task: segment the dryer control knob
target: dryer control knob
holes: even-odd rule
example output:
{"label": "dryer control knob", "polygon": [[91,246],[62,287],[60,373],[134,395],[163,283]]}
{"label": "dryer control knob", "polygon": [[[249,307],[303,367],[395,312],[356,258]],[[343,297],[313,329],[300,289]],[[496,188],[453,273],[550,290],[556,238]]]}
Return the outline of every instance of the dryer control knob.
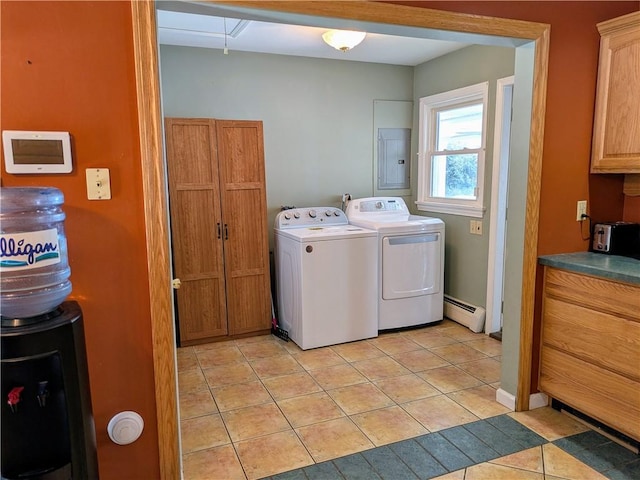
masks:
{"label": "dryer control knob", "polygon": [[310,210],[308,213],[309,217],[314,218],[316,218],[316,214],[317,215],[315,210]]}
{"label": "dryer control knob", "polygon": [[294,211],[294,218],[299,219],[300,217],[300,213],[296,211],[295,213]]}
{"label": "dryer control knob", "polygon": [[286,214],[285,212],[284,217],[286,220],[290,220],[291,219],[291,215],[287,213]]}
{"label": "dryer control knob", "polygon": [[327,217],[331,217],[332,214],[331,211],[327,210],[326,212],[325,210],[325,214]]}
{"label": "dryer control knob", "polygon": [[333,212],[334,216],[338,217],[340,216],[340,212],[339,211],[335,211]]}

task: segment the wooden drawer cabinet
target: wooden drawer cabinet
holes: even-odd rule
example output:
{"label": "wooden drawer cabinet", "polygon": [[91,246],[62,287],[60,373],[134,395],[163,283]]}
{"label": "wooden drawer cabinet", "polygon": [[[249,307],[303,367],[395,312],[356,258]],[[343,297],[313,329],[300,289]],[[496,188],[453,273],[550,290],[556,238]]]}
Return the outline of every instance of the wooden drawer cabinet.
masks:
{"label": "wooden drawer cabinet", "polygon": [[541,343],[541,357],[539,387],[545,393],[635,439],[640,441],[640,287],[566,271],[547,266],[545,270]]}
{"label": "wooden drawer cabinet", "polygon": [[591,169],[591,173],[640,173],[640,11],[598,24],[598,28],[601,35],[600,53],[594,123]]}

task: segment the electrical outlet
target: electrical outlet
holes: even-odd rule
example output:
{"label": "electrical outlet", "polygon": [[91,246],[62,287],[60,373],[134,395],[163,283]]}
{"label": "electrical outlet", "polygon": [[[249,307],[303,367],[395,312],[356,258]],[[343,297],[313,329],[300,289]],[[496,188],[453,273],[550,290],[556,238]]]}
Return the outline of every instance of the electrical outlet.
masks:
{"label": "electrical outlet", "polygon": [[576,221],[580,221],[584,220],[582,216],[587,214],[587,200],[577,201],[577,208]]}
{"label": "electrical outlet", "polygon": [[482,235],[482,221],[480,220],[471,220],[470,223],[470,233],[473,234],[478,235]]}

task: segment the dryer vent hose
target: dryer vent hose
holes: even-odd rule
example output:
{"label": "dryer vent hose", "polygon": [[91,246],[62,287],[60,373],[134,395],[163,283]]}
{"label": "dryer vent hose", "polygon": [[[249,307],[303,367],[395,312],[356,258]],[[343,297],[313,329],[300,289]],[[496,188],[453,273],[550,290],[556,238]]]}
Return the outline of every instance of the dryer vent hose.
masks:
{"label": "dryer vent hose", "polygon": [[348,193],[346,193],[342,195],[342,203],[341,208],[343,212],[345,212],[349,202],[352,199],[350,194]]}

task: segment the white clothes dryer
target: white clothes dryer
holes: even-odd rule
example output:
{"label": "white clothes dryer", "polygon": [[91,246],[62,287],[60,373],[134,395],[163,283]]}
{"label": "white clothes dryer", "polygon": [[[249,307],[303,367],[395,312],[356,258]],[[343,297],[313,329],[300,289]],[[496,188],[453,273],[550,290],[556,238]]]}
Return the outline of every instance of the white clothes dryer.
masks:
{"label": "white clothes dryer", "polygon": [[432,323],[443,319],[444,281],[444,260],[445,226],[441,219],[410,214],[406,204],[401,197],[371,197],[351,200],[346,209],[346,214],[351,224],[378,231],[378,272],[379,330],[386,330]]}
{"label": "white clothes dryer", "polygon": [[280,212],[276,217],[274,230],[276,273],[279,325],[288,332],[290,338],[303,350],[376,337],[378,332],[377,271],[377,232],[360,227],[349,225],[346,215],[340,209],[332,207],[293,208]]}

